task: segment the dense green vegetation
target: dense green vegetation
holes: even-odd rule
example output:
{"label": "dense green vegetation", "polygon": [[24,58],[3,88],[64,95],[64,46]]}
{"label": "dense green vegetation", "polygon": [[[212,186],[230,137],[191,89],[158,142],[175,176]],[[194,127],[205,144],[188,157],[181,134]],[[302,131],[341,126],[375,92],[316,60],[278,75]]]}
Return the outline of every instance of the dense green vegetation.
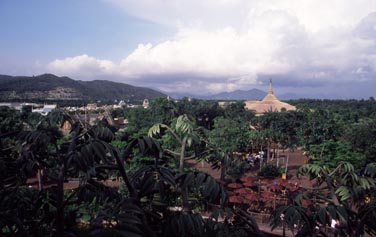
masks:
{"label": "dense green vegetation", "polygon": [[[285,206],[279,206],[271,216],[270,222],[272,228],[283,226],[289,229],[297,236],[325,236],[315,226],[325,226],[333,219],[340,220],[340,226],[337,231],[344,236],[361,236],[364,232],[375,236],[376,200],[375,196],[376,154],[376,103],[373,99],[358,101],[354,100],[346,101],[298,100],[292,102],[300,109],[296,111],[268,112],[257,118],[252,112],[244,110],[244,104],[240,102],[230,103],[221,108],[215,101],[191,100],[185,99],[174,101],[161,97],[151,101],[150,108],[125,108],[112,111],[112,115],[126,117],[130,125],[125,131],[114,134],[114,128],[102,122],[92,126],[76,121],[64,111],[56,111],[46,117],[40,117],[25,109],[21,112],[4,107],[0,107],[0,233],[5,236],[21,235],[26,236],[65,235],[74,236],[263,236],[254,219],[242,209],[228,203],[223,182],[236,181],[247,169],[241,155],[255,151],[266,150],[269,158],[277,146],[283,149],[303,149],[309,159],[308,163],[299,169],[299,175],[308,175],[317,186],[304,188]],[[187,164],[188,160],[211,162],[213,168],[221,168],[221,182]],[[69,135],[63,136],[59,130],[59,124],[68,119],[73,125]],[[264,176],[279,175],[280,170],[265,166],[261,171]],[[107,187],[103,181],[116,178],[120,180],[120,187]],[[27,181],[38,174],[38,188],[28,188]],[[79,180],[74,188],[64,189],[65,180]],[[201,214],[208,211],[212,213],[210,219],[203,218]],[[217,220],[220,216],[224,218],[223,222]],[[303,200],[310,200],[309,205]]]}

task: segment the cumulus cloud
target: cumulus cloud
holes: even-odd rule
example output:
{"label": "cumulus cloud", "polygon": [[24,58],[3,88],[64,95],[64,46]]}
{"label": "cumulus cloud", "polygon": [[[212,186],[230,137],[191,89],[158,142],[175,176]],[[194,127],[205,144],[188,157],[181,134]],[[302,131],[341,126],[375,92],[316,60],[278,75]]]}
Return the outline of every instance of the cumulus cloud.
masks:
{"label": "cumulus cloud", "polygon": [[272,0],[268,1],[258,0],[251,1],[239,0],[210,0],[206,1],[194,0],[189,1],[177,0],[141,0],[137,1],[125,0],[104,0],[135,16],[160,24],[176,27],[176,34],[169,39],[154,45],[148,43],[140,44],[125,58],[119,62],[99,59],[86,55],[82,55],[53,61],[47,66],[51,71],[84,79],[90,79],[97,75],[106,75],[138,85],[155,87],[166,91],[200,93],[226,91],[238,89],[249,89],[271,77],[277,80],[277,85],[288,87],[301,86],[318,86],[369,81],[376,75],[376,28],[376,0],[360,0],[356,2],[343,0],[324,1],[312,0],[303,1],[297,0]]}
{"label": "cumulus cloud", "polygon": [[73,57],[68,57],[64,59],[57,59],[51,62],[47,66],[48,70],[58,74],[76,75],[87,79],[95,77],[105,74],[110,74],[114,73],[115,66],[114,63],[109,60],[102,60],[91,57],[85,54]]}

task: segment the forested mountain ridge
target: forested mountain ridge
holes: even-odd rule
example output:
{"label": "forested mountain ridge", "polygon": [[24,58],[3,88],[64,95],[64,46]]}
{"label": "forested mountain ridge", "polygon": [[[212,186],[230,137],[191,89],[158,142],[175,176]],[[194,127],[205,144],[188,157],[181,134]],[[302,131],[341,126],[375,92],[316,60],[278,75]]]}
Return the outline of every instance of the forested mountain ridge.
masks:
{"label": "forested mountain ridge", "polygon": [[29,77],[27,76],[16,76],[0,75],[0,100],[39,100],[113,100],[117,99],[128,100],[142,100],[146,98],[150,99],[160,96],[165,96],[163,93],[147,88],[133,86],[126,84],[103,80],[87,81],[82,81],[74,80],[68,77],[61,77],[51,74],[41,74],[43,75]]}

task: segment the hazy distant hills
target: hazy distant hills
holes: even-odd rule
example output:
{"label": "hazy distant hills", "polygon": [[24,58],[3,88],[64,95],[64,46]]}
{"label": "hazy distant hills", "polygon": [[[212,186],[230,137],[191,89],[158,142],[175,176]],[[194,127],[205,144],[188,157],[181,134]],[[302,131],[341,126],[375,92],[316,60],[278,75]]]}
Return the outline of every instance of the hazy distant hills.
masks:
{"label": "hazy distant hills", "polygon": [[224,92],[208,96],[207,99],[218,100],[260,100],[265,97],[266,94],[267,93],[258,89],[252,89],[247,91],[240,90],[236,90],[232,92]]}
{"label": "hazy distant hills", "polygon": [[213,100],[261,100],[266,94],[266,92],[256,89],[253,89],[245,91],[241,90],[238,90],[230,92],[222,92],[217,94],[207,95],[202,95],[182,94],[169,94],[171,97],[176,98],[188,97],[200,99]]}
{"label": "hazy distant hills", "polygon": [[[265,97],[267,93],[261,90],[257,89],[251,89],[246,91],[242,90],[238,90],[231,92],[224,92],[216,94],[206,95],[196,95],[184,93],[168,93],[170,97],[179,99],[185,97],[200,99],[213,100],[239,100],[243,101],[250,100],[261,100]],[[277,98],[281,100],[292,100],[305,98],[318,99],[327,98],[331,98],[330,96],[323,94],[303,94],[289,93],[284,94],[276,94]]]}
{"label": "hazy distant hills", "polygon": [[[0,101],[30,101],[37,100],[41,101],[52,100],[120,100],[140,101],[146,98],[150,99],[161,96],[164,97],[168,95],[152,89],[141,87],[136,87],[131,85],[104,80],[84,81],[74,80],[68,77],[61,77],[51,74],[42,74],[42,75],[30,77],[24,76],[16,76],[0,75]],[[267,93],[258,89],[252,89],[250,90],[238,90],[231,92],[224,92],[216,94],[202,95],[183,94],[173,93],[167,93],[170,97],[178,99],[185,97],[210,100],[261,100]],[[294,94],[287,94],[277,97],[283,100],[302,98],[301,96]]]}
{"label": "hazy distant hills", "polygon": [[9,100],[116,100],[129,100],[133,101],[142,100],[146,98],[151,99],[160,96],[167,96],[160,92],[147,88],[131,86],[131,85],[102,80],[88,81],[80,81],[74,80],[68,77],[59,77],[52,74],[44,74],[37,76],[30,77],[24,76],[15,76],[0,75],[0,100],[4,101]]}

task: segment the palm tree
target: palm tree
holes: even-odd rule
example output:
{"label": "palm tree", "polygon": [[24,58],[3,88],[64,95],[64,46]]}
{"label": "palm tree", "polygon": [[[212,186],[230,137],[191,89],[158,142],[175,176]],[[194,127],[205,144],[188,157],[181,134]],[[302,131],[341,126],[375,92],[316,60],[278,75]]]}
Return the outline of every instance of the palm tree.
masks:
{"label": "palm tree", "polygon": [[182,170],[184,169],[184,160],[192,159],[196,156],[192,155],[187,158],[187,148],[191,147],[195,143],[199,143],[199,136],[197,130],[194,125],[189,119],[187,115],[182,115],[177,118],[177,120],[170,126],[162,123],[158,123],[152,126],[149,130],[148,135],[151,137],[163,135],[161,129],[166,129],[169,134],[173,137],[180,147],[175,151],[168,149],[164,150],[174,156],[179,157],[179,169]]}

